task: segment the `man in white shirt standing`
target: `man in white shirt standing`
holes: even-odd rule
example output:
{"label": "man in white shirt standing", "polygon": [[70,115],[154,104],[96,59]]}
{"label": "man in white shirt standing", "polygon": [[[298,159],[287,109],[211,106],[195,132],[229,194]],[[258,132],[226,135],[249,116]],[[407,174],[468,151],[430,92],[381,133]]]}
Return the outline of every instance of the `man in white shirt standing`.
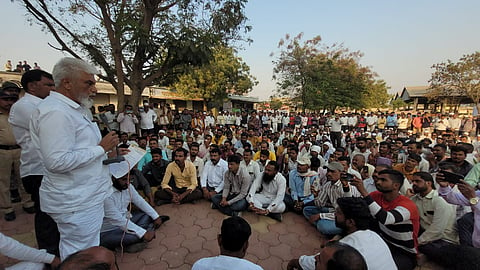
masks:
{"label": "man in white shirt standing", "polygon": [[237,216],[226,219],[222,221],[221,232],[218,236],[218,243],[220,247],[220,255],[215,257],[203,258],[194,263],[192,270],[208,270],[212,269],[221,270],[239,269],[246,270],[262,270],[263,268],[249,261],[244,259],[249,244],[248,240],[251,234],[251,227],[245,220]]}
{"label": "man in white shirt standing", "polygon": [[221,159],[220,149],[216,148],[210,149],[210,160],[206,162],[203,171],[200,181],[204,199],[209,200],[214,196],[221,193],[223,191],[224,183],[224,177],[225,173],[228,169],[228,164],[225,160]]}
{"label": "man in white shirt standing", "polygon": [[119,129],[119,124],[117,121],[117,115],[115,112],[115,105],[113,104],[109,104],[106,108],[107,112],[106,110],[105,114],[104,114],[107,120],[110,130],[114,130],[118,131]]}
{"label": "man in white shirt standing", "polygon": [[108,167],[101,163],[120,141],[114,131],[109,133],[102,139],[98,126],[87,117],[86,108],[90,108],[97,90],[95,86],[96,82],[94,75],[99,72],[94,67],[79,59],[71,58],[62,58],[53,68],[53,78],[57,89],[41,102],[33,113],[30,125],[30,131],[34,147],[38,150],[46,170],[40,189],[40,202],[42,211],[48,213],[57,223],[60,234],[60,256],[62,260],[71,254],[83,249],[99,245],[100,230],[104,214],[103,201],[113,192]]}
{"label": "man in white shirt standing", "polygon": [[31,70],[23,74],[21,81],[25,93],[24,97],[14,104],[11,109],[9,119],[17,144],[21,146],[20,169],[20,174],[25,190],[30,193],[33,202],[36,215],[34,223],[37,243],[40,249],[44,249],[53,254],[59,254],[58,246],[60,238],[56,223],[51,217],[40,209],[39,194],[39,190],[44,174],[44,166],[42,163],[40,155],[32,143],[29,126],[31,115],[40,102],[50,94],[50,91],[54,91],[54,83],[52,75],[42,70]]}
{"label": "man in white shirt standing", "polygon": [[140,126],[142,134],[142,136],[146,136],[148,134],[154,134],[154,123],[157,119],[157,114],[151,109],[150,109],[148,101],[144,101],[143,105],[143,110],[140,114]]}
{"label": "man in white shirt standing", "polygon": [[136,133],[136,129],[135,124],[138,124],[138,120],[136,115],[135,115],[133,111],[133,107],[130,105],[125,105],[125,108],[123,112],[119,113],[117,119],[117,123],[119,123],[120,129],[121,132],[125,132],[126,133],[130,136],[131,134]]}

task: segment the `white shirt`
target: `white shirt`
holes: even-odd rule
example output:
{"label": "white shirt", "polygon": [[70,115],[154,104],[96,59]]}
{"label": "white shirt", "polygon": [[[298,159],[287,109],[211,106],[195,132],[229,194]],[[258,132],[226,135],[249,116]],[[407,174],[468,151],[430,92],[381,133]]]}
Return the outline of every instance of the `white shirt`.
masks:
{"label": "white shirt", "polygon": [[353,116],[350,117],[349,116],[347,121],[349,126],[355,126],[357,122],[357,117]]}
{"label": "white shirt", "polygon": [[228,164],[224,159],[220,159],[218,163],[214,165],[211,160],[207,161],[205,164],[202,175],[200,181],[202,189],[203,188],[208,186],[216,189],[214,191],[218,193],[223,190],[224,184],[224,180],[223,178],[225,173],[228,169]]}
{"label": "white shirt", "polygon": [[127,210],[131,199],[133,204],[154,220],[159,217],[158,213],[145,201],[131,185],[127,189],[120,191],[116,189],[104,202],[105,215],[103,221],[101,232],[106,232],[120,228],[128,233],[135,234],[138,238],[142,238],[146,232],[146,230],[131,221],[126,222],[132,217],[131,213]]}
{"label": "white shirt", "polygon": [[366,119],[367,125],[371,126],[376,124],[378,120],[377,116],[370,116],[366,117]]}
{"label": "white shirt", "polygon": [[135,124],[138,124],[138,120],[136,116],[133,114],[127,114],[122,112],[121,114],[120,112],[117,118],[117,121],[120,125],[120,130],[121,132],[134,133],[136,132]]}
{"label": "white shirt", "polygon": [[33,95],[26,93],[24,97],[14,104],[11,108],[8,121],[11,125],[17,144],[21,146],[20,169],[20,175],[22,178],[30,175],[44,175],[44,167],[41,161],[39,152],[35,148],[32,143],[29,129],[30,119],[33,112],[38,105],[42,100],[42,99]]}
{"label": "white shirt", "polygon": [[169,138],[166,136],[165,136],[162,138],[158,137],[158,145],[161,150],[165,150],[169,144]]}
{"label": "white shirt", "polygon": [[263,270],[263,268],[247,260],[240,258],[222,255],[218,255],[220,256],[205,258],[201,259],[194,263],[191,270],[229,270],[233,269],[240,270]]}
{"label": "white shirt", "polygon": [[30,126],[30,131],[33,145],[39,152],[46,170],[40,189],[40,202],[42,211],[49,213],[64,213],[82,210],[101,204],[112,191],[112,185],[108,167],[101,163],[107,157],[104,150],[99,144],[102,138],[98,126],[87,118],[86,112],[79,104],[59,93],[52,91],[49,96],[42,101],[32,115]]}
{"label": "white shirt", "polygon": [[140,123],[140,128],[143,129],[153,129],[154,127],[154,122],[156,121],[157,117],[157,115],[153,110],[149,109],[148,112],[142,111],[144,112],[140,112],[140,118],[141,116]]}
{"label": "white shirt", "polygon": [[115,113],[110,113],[112,112],[108,111],[104,113],[104,114],[107,119],[109,127],[112,130],[117,130],[119,129],[119,125],[118,122],[115,121],[117,117]]}
{"label": "white shirt", "polygon": [[30,262],[43,263],[50,264],[54,260],[55,256],[51,254],[47,253],[43,250],[39,250],[25,245],[12,238],[8,237],[1,233],[0,234],[0,254],[17,260]]}
{"label": "white shirt", "polygon": [[196,168],[197,174],[197,176],[201,176],[203,172],[204,166],[204,160],[198,156],[197,155],[194,161],[192,161],[190,156],[188,156],[187,159],[188,160],[192,162]]}
{"label": "white shirt", "polygon": [[247,171],[251,178],[252,183],[260,174],[260,167],[258,163],[252,160],[251,160],[248,165],[246,163],[243,159],[240,163],[240,166],[245,166]]}
{"label": "white shirt", "polygon": [[205,118],[205,125],[207,126],[211,125],[209,126],[214,126],[215,124],[215,120],[213,116],[209,115],[208,114]]}
{"label": "white shirt", "polygon": [[[391,270],[396,270],[397,268],[392,256],[390,250],[384,240],[376,233],[370,230],[359,230],[352,233],[339,240],[339,242],[349,245],[359,251],[359,252],[364,258],[369,270],[382,270],[386,269]],[[315,256],[318,254],[311,256],[301,256],[299,259],[300,266],[305,270],[315,270]]]}

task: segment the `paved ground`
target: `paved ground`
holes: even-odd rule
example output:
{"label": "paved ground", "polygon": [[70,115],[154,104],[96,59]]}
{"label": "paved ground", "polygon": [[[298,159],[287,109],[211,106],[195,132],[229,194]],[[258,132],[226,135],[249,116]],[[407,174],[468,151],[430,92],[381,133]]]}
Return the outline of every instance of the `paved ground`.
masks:
{"label": "paved ground", "polygon": [[[172,218],[157,231],[155,239],[149,243],[148,248],[138,254],[117,254],[117,259],[120,269],[125,270],[172,269],[191,269],[192,264],[200,258],[220,254],[216,239],[219,232],[222,220],[226,217],[217,210],[210,209],[210,204],[204,200],[195,204],[175,205],[165,205],[156,208],[161,215],[168,215]],[[319,251],[320,240],[316,231],[303,217],[292,213],[286,213],[282,223],[266,217],[260,217],[246,211],[242,216],[252,225],[252,234],[246,258],[260,265],[266,270],[272,270],[285,269],[289,260],[303,254],[312,254]],[[33,225],[33,216],[22,211],[20,204],[16,204],[17,219],[13,222],[5,222],[2,216],[0,222],[0,232],[13,237],[21,242],[31,246],[36,246]],[[0,255],[0,264],[9,265],[16,262]],[[416,269],[434,269],[427,265]]]}

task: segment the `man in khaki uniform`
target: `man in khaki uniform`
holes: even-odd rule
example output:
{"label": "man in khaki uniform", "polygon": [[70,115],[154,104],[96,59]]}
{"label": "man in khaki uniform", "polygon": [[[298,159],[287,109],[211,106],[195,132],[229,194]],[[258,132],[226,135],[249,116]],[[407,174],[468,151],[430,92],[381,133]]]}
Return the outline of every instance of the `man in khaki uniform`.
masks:
{"label": "man in khaki uniform", "polygon": [[[15,179],[11,180],[18,184],[20,181],[19,177],[20,175],[19,170],[21,149],[17,144],[11,127],[8,121],[9,114],[11,106],[18,100],[20,89],[15,83],[7,81],[2,84],[2,88],[0,90],[0,209],[4,214],[5,221],[12,221],[16,219],[15,213],[11,203],[10,188],[10,183],[13,169]],[[24,209],[30,209],[33,205],[30,200],[30,206],[24,205]]]}

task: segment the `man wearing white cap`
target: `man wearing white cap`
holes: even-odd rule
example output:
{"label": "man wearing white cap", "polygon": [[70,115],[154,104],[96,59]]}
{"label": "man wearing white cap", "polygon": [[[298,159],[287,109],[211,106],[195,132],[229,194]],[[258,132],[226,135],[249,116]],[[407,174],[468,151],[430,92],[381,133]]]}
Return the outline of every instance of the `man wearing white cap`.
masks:
{"label": "man wearing white cap", "polygon": [[318,173],[310,170],[311,160],[304,156],[297,159],[297,169],[290,171],[289,176],[289,180],[290,194],[285,194],[284,202],[289,209],[298,213],[302,215],[303,208],[308,205],[313,206],[314,195],[311,190],[314,183],[317,179]]}
{"label": "man wearing white cap", "polygon": [[165,130],[159,130],[158,135],[158,146],[161,150],[165,150],[169,144],[169,138],[166,136],[164,135],[166,134]]}
{"label": "man wearing white cap", "polygon": [[321,147],[317,145],[312,145],[310,149],[310,157],[313,158],[318,158],[320,161],[320,167],[322,167],[326,165],[326,159],[320,155],[321,151]]}

